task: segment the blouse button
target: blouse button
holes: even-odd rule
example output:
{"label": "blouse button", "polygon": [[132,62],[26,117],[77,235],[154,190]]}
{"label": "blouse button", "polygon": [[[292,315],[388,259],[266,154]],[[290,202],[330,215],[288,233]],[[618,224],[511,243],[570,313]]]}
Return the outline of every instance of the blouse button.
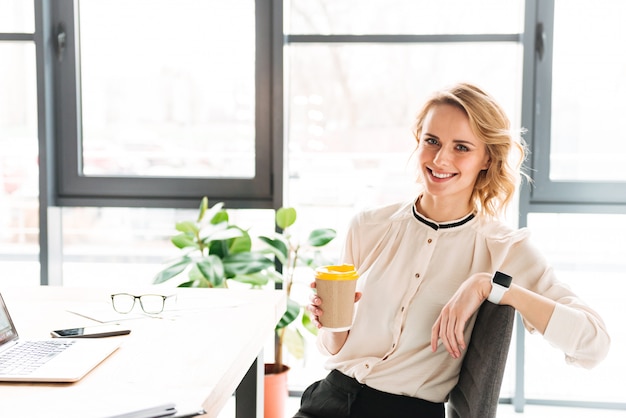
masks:
{"label": "blouse button", "polygon": [[401,312],[402,312],[406,309],[405,308],[403,305],[401,308]]}
{"label": "blouse button", "polygon": [[419,279],[420,278],[420,274],[419,273],[415,273],[415,278]]}
{"label": "blouse button", "polygon": [[430,239],[427,240],[428,244],[432,243],[432,239],[428,238]]}
{"label": "blouse button", "polygon": [[369,364],[365,364],[365,366],[368,370],[369,368]]}

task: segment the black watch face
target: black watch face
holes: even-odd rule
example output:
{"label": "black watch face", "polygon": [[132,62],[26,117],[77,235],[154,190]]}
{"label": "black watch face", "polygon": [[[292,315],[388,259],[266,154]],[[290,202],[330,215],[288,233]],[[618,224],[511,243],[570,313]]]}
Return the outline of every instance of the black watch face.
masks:
{"label": "black watch face", "polygon": [[493,282],[498,284],[504,287],[509,288],[512,281],[512,277],[504,273],[497,271],[496,272],[493,278]]}

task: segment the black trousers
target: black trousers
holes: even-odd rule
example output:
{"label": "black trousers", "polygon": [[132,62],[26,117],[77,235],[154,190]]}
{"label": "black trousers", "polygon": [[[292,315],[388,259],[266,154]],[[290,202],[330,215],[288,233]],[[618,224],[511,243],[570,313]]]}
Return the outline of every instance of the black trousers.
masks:
{"label": "black trousers", "polygon": [[417,398],[387,393],[371,388],[333,369],[326,378],[310,385],[302,395],[300,409],[293,418],[417,418],[445,418],[444,404],[431,402]]}

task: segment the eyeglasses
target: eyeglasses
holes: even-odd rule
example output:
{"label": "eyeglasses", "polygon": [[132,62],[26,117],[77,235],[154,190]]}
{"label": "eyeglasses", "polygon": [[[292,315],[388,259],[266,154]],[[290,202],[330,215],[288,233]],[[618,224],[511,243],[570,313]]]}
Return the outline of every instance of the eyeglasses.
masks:
{"label": "eyeglasses", "polygon": [[167,299],[176,295],[171,295],[167,296],[155,294],[146,294],[138,296],[126,293],[111,294],[112,303],[114,310],[119,313],[124,314],[130,313],[135,305],[135,301],[139,298],[140,305],[143,311],[148,314],[157,314],[163,311],[166,299]]}

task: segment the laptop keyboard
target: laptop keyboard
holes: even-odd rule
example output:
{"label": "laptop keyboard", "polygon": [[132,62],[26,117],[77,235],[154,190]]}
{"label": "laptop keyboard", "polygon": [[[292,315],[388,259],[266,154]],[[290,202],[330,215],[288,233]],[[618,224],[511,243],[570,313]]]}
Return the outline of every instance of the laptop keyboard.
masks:
{"label": "laptop keyboard", "polygon": [[71,346],[76,341],[68,340],[44,340],[40,341],[27,341],[11,348],[0,354],[0,374],[7,375],[7,374],[16,375],[27,375],[33,372],[60,353]]}

